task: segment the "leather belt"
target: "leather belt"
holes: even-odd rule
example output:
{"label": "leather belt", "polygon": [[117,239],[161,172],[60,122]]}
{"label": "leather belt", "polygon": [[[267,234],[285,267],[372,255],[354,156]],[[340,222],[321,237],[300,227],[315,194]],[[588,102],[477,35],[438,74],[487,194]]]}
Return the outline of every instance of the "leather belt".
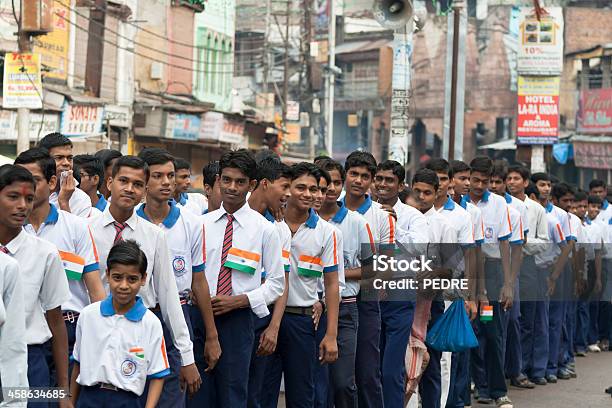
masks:
{"label": "leather belt", "polygon": [[288,313],[298,315],[305,315],[312,316],[313,314],[312,306],[306,307],[298,307],[286,306],[285,309],[285,313]]}

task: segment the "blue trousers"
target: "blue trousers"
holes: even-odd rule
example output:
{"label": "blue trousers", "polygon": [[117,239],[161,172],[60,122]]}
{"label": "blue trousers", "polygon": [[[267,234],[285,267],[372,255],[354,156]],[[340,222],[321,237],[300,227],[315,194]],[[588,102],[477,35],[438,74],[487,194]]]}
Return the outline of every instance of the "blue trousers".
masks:
{"label": "blue trousers", "polygon": [[[139,396],[131,392],[123,390],[117,390],[117,391],[102,389],[98,387],[88,386],[81,386],[76,408],[138,408],[142,407]],[[143,392],[143,396],[146,398],[147,394]]]}
{"label": "blue trousers", "polygon": [[576,328],[576,309],[577,305],[576,301],[566,301],[566,311],[564,325],[562,331],[562,335],[561,367],[562,369],[570,363],[574,362],[574,336]]}
{"label": "blue trousers", "polygon": [[356,380],[358,392],[359,406],[371,408],[383,408],[383,393],[382,388],[380,350],[381,320],[379,301],[358,301],[358,314],[359,324],[357,333],[356,376]]}
{"label": "blue trousers", "polygon": [[415,302],[398,300],[380,302],[381,320],[381,335],[380,339],[382,382],[384,405],[386,407],[401,407],[404,400],[405,368],[405,357],[410,335],[414,313]]}
{"label": "blue trousers", "polygon": [[446,405],[446,408],[463,408],[471,405],[470,374],[470,350],[456,353],[452,353],[451,364],[451,374],[448,397]]}
{"label": "blue trousers", "polygon": [[[441,365],[440,361],[442,353],[428,346],[427,347],[430,359],[429,363],[423,375],[419,385],[419,393],[421,397],[423,408],[439,408],[441,397]],[[431,316],[428,327],[429,330],[444,313],[444,301],[433,301],[431,307]]]}
{"label": "blue trousers", "polygon": [[247,406],[250,408],[259,408],[263,407],[262,402],[262,396],[266,372],[266,367],[269,357],[267,356],[257,356],[256,354],[259,344],[261,336],[269,325],[271,320],[271,314],[263,318],[253,317],[254,331],[254,339],[251,354],[251,359],[249,371],[248,396],[248,401]]}
{"label": "blue trousers", "polygon": [[337,341],[339,353],[338,360],[329,366],[330,380],[330,406],[337,408],[357,408],[358,404],[358,396],[355,375],[356,377],[355,367],[357,340],[357,333],[359,324],[358,317],[358,308],[357,303],[341,303],[339,308],[338,331]]}
{"label": "blue trousers", "polygon": [[549,303],[549,347],[548,360],[546,374],[549,375],[557,375],[559,369],[559,365],[562,355],[562,350],[561,346],[563,325],[565,320],[566,307],[566,303],[562,301],[555,301],[551,300]]}
{"label": "blue trousers", "polygon": [[220,408],[230,407],[234,408],[247,407],[249,369],[254,338],[253,314],[251,309],[238,309],[214,318],[222,351],[221,357],[212,372],[203,374],[201,391],[207,403],[201,406]]}
{"label": "blue trousers", "polygon": [[[326,408],[329,400],[329,365],[325,364],[316,364],[315,369],[315,401],[314,408]],[[320,318],[318,327],[316,331],[316,339],[317,361],[319,356],[319,346],[326,333],[327,323],[327,316],[325,312]]]}
{"label": "blue trousers", "polygon": [[577,301],[576,312],[576,326],[574,344],[576,352],[585,352],[588,345],[587,338],[588,333],[590,316],[589,315],[589,303],[583,300]]}
{"label": "blue trousers", "polygon": [[520,323],[521,327],[522,371],[528,378],[532,379],[545,377],[548,360],[549,338],[549,327],[548,304],[546,301],[523,301],[520,306],[521,308],[521,318]]}
{"label": "blue trousers", "polygon": [[[46,357],[45,346],[43,345],[28,345],[28,373],[27,371],[29,387],[50,387],[50,375]],[[49,406],[48,402],[28,402],[28,408],[46,408]]]}
{"label": "blue trousers", "polygon": [[515,282],[514,293],[514,298],[512,307],[507,312],[508,319],[505,332],[505,339],[504,343],[505,347],[505,374],[510,378],[518,377],[522,371],[521,329],[520,324],[520,317],[521,303],[519,281]]}

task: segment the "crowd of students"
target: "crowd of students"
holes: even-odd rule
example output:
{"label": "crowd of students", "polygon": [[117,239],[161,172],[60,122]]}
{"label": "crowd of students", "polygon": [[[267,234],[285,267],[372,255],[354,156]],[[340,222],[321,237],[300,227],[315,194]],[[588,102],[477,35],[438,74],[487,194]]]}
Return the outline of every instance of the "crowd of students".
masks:
{"label": "crowd of students", "polygon": [[[158,148],[146,148],[134,157],[110,149],[73,157],[71,140],[54,132],[0,170],[0,378],[2,387],[62,387],[70,396],[55,402],[12,400],[5,392],[3,404],[37,407],[277,407],[283,380],[286,407],[449,407],[469,407],[473,401],[511,408],[507,385],[528,389],[577,377],[575,358],[608,350],[612,333],[612,212],[604,181],[592,180],[586,192],[543,173],[530,174],[528,168],[478,157],[469,163],[433,158],[406,183],[403,165],[391,160],[378,163],[369,152],[355,151],[342,164],[326,156],[289,166],[272,152],[229,151],[203,168],[204,194],[191,192],[191,164]],[[406,276],[399,271],[376,273],[374,258],[382,253],[392,256],[412,244],[451,278],[468,280],[467,291],[380,290],[372,283],[379,279],[396,282]],[[453,302],[463,302],[480,346],[461,352],[444,352],[427,346],[427,333]],[[420,364],[406,368],[406,353],[418,356]]]}

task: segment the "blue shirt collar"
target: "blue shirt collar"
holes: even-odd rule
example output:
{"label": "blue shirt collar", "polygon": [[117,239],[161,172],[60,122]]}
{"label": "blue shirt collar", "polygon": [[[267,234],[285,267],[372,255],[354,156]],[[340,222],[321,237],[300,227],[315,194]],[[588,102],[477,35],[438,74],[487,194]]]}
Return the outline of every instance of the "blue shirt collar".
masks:
{"label": "blue shirt collar", "polygon": [[342,201],[338,201],[338,206],[340,207],[337,212],[331,219],[331,221],[337,224],[338,224],[342,223],[348,213],[348,210],[344,205]]}
{"label": "blue shirt collar", "polygon": [[587,225],[591,225],[592,222],[588,216],[586,217],[585,218],[585,222]]}
{"label": "blue shirt collar", "polygon": [[309,218],[306,220],[305,225],[310,228],[312,229],[316,228],[319,218],[315,211],[311,208],[309,211]]}
{"label": "blue shirt collar", "polygon": [[[167,216],[162,223],[165,227],[169,229],[173,227],[179,219],[180,215],[180,209],[176,205],[175,200],[169,200],[168,205],[170,206],[170,210]],[[137,210],[137,215],[146,220],[150,222],[151,221],[147,215],[146,216],[145,209],[146,203],[143,203]]]}
{"label": "blue shirt collar", "polygon": [[183,192],[179,195],[178,203],[183,206],[186,205],[187,199],[188,201],[188,197],[187,193]]}
{"label": "blue shirt collar", "polygon": [[606,200],[608,199],[604,199],[602,203],[602,209],[605,210],[608,208],[609,204],[610,203]]}
{"label": "blue shirt collar", "polygon": [[108,202],[102,194],[98,193],[97,194],[97,195],[99,199],[95,207],[96,208],[101,211],[104,211],[108,203]]}
{"label": "blue shirt collar", "polygon": [[263,215],[266,219],[272,223],[275,223],[275,219],[274,217],[269,210],[270,209],[266,209],[266,210]]}
{"label": "blue shirt collar", "polygon": [[[137,296],[135,304],[130,309],[124,316],[127,319],[134,322],[138,322],[142,320],[147,310],[141,298]],[[112,295],[109,295],[105,300],[101,301],[100,306],[100,313],[105,317],[109,317],[115,315],[116,313],[113,306],[112,299]]]}
{"label": "blue shirt collar", "polygon": [[[366,193],[364,202],[356,211],[362,215],[363,215],[369,210],[372,205],[372,201],[371,197],[367,194]],[[346,198],[346,194],[342,199],[342,203],[345,205]]]}
{"label": "blue shirt collar", "polygon": [[467,203],[470,202],[469,194],[466,194],[461,197],[461,199],[460,204],[462,208],[467,209]]}
{"label": "blue shirt collar", "polygon": [[546,212],[549,213],[553,210],[553,206],[552,202],[548,201],[545,207]]}
{"label": "blue shirt collar", "polygon": [[56,207],[52,204],[50,204],[50,210],[48,215],[44,223],[47,224],[56,224],[59,218],[59,213]]}
{"label": "blue shirt collar", "polygon": [[507,203],[510,204],[512,201],[512,196],[508,193],[506,192],[504,196]]}
{"label": "blue shirt collar", "polygon": [[[483,192],[483,195],[480,201],[487,203],[491,194],[491,193],[488,189]],[[463,205],[463,199],[466,198],[467,198],[466,204],[467,202],[471,202],[471,200],[469,193],[462,197],[462,207]]]}
{"label": "blue shirt collar", "polygon": [[450,196],[447,196],[447,200],[444,205],[443,208],[445,210],[453,211],[455,207],[455,203]]}

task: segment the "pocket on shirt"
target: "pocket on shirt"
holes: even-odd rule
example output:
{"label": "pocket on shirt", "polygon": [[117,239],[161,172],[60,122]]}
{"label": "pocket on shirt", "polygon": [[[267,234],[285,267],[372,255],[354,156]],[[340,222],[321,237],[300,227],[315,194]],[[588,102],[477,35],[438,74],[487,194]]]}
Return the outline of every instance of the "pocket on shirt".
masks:
{"label": "pocket on shirt", "polygon": [[146,357],[144,353],[144,348],[136,347],[129,349],[123,353],[123,357],[118,367],[119,372],[118,374],[119,378],[126,382],[137,381],[142,381],[146,380]]}

